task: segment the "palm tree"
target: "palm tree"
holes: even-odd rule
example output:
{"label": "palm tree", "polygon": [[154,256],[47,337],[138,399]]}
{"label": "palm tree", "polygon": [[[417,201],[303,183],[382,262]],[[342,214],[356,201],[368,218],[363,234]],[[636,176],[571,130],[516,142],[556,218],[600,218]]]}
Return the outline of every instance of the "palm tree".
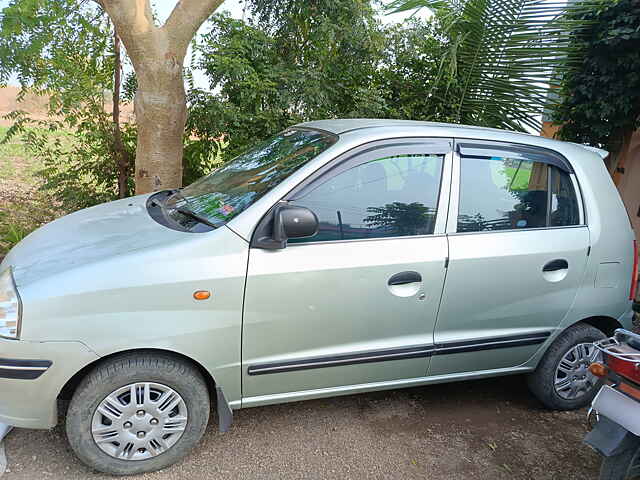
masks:
{"label": "palm tree", "polygon": [[459,123],[523,130],[540,128],[540,116],[547,102],[548,87],[553,84],[554,73],[567,59],[570,32],[581,26],[569,22],[563,15],[573,7],[560,0],[394,0],[386,7],[394,12],[425,8],[432,11],[448,36],[449,47],[440,64],[438,77],[430,88],[432,94],[448,96],[447,103],[454,109],[453,118]]}

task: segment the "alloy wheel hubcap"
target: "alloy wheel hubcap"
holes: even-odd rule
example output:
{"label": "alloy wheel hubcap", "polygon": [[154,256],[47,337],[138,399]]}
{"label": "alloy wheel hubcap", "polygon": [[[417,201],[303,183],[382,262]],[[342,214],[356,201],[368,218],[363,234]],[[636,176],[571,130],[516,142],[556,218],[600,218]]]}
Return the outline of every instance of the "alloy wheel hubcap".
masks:
{"label": "alloy wheel hubcap", "polygon": [[590,392],[598,382],[598,378],[593,375],[588,369],[590,364],[600,359],[602,354],[593,344],[587,343],[577,345],[567,352],[560,362],[556,370],[554,384],[556,393],[562,398],[568,400],[574,400]]}
{"label": "alloy wheel hubcap", "polygon": [[94,441],[101,450],[112,457],[123,460],[144,460],[162,454],[174,446],[182,436],[187,426],[188,416],[185,402],[177,392],[165,385],[154,383],[135,383],[117,389],[101,401],[95,411],[92,420],[91,430]]}

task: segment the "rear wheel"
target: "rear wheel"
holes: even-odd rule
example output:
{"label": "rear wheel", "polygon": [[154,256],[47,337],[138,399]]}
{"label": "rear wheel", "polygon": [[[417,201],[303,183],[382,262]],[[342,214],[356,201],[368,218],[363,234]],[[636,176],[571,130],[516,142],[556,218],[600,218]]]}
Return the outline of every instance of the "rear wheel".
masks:
{"label": "rear wheel", "polygon": [[102,472],[115,475],[125,475],[149,472],[164,468],[182,459],[202,437],[208,421],[210,404],[207,386],[199,371],[187,362],[168,355],[144,353],[132,353],[112,358],[100,365],[83,380],[74,394],[69,407],[66,424],[67,434],[71,446],[79,458],[90,467]]}
{"label": "rear wheel", "polygon": [[600,476],[600,480],[636,480],[640,479],[640,438],[637,443],[616,456],[604,458],[601,468]]}
{"label": "rear wheel", "polygon": [[601,358],[601,354],[592,343],[607,338],[601,331],[587,324],[579,323],[569,328],[558,337],[548,349],[537,368],[528,378],[529,387],[532,392],[547,408],[559,410],[569,410],[582,408],[590,404],[600,387],[600,382],[588,369],[589,365]]}

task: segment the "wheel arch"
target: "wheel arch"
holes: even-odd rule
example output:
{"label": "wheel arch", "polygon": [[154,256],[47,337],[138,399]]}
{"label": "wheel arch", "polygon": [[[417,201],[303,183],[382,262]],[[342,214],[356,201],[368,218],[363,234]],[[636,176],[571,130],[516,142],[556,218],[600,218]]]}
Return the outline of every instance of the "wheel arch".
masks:
{"label": "wheel arch", "polygon": [[583,319],[575,323],[584,323],[594,327],[602,332],[608,336],[612,336],[616,329],[623,328],[623,325],[619,321],[614,318],[606,316],[591,316]]}
{"label": "wheel arch", "polygon": [[187,362],[194,366],[201,374],[206,382],[210,400],[215,405],[218,416],[218,420],[221,431],[227,431],[232,421],[232,412],[228,405],[221,388],[216,384],[215,380],[209,371],[200,363],[196,360],[186,355],[171,350],[147,348],[142,349],[131,349],[119,351],[104,356],[99,358],[85,366],[71,377],[65,384],[60,391],[58,395],[58,399],[70,399],[83,379],[94,369],[107,360],[123,355],[134,353],[145,354],[157,354],[168,355]]}
{"label": "wheel arch", "polygon": [[102,363],[118,356],[134,353],[147,354],[158,354],[169,355],[187,362],[195,366],[202,375],[207,385],[211,398],[215,399],[216,383],[213,377],[205,367],[197,361],[190,357],[174,351],[164,349],[144,348],[139,349],[130,349],[118,351],[101,357],[85,366],[70,378],[62,388],[59,393],[57,398],[70,399],[73,394],[84,377],[92,370]]}

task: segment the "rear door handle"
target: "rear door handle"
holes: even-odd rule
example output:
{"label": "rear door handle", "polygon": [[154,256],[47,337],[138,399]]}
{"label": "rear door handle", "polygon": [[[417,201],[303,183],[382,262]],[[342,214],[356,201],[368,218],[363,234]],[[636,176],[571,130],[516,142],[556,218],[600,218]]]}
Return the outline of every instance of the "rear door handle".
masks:
{"label": "rear door handle", "polygon": [[412,271],[404,271],[396,274],[389,278],[388,283],[389,286],[403,285],[413,283],[422,282],[422,277],[418,272]]}
{"label": "rear door handle", "polygon": [[557,259],[551,261],[544,265],[543,270],[543,272],[551,272],[555,271],[568,269],[569,266],[567,261],[563,259]]}

